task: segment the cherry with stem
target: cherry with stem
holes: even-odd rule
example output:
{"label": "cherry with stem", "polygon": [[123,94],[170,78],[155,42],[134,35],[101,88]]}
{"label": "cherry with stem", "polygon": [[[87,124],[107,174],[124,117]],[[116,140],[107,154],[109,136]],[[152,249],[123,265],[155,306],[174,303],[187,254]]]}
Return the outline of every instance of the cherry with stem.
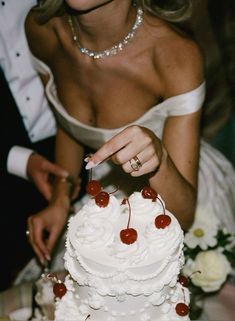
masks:
{"label": "cherry with stem", "polygon": [[192,276],[193,275],[196,273],[201,273],[201,271],[199,270],[197,271],[195,271],[192,273],[187,277],[181,274],[179,276],[178,281],[182,286],[187,287],[189,286],[189,280]]}
{"label": "cherry with stem", "polygon": [[86,186],[86,191],[90,196],[94,197],[96,205],[102,208],[108,206],[110,197],[110,194],[111,194],[115,193],[118,189],[118,188],[114,191],[110,193],[107,193],[107,192],[102,190],[102,187],[99,181],[95,180],[92,179],[92,169],[90,169],[89,174],[89,180]]}
{"label": "cherry with stem", "polygon": [[158,215],[155,219],[155,224],[156,228],[161,229],[163,229],[170,225],[171,221],[171,217],[170,216],[166,214],[164,205],[161,199],[157,196],[157,198],[161,204],[163,210],[163,214]]}
{"label": "cherry with stem", "polygon": [[184,316],[188,315],[189,313],[189,307],[185,302],[185,293],[183,287],[182,289],[184,297],[184,302],[181,302],[177,303],[176,307],[175,308],[177,314],[183,317]]}
{"label": "cherry with stem", "polygon": [[51,273],[47,275],[47,278],[52,280],[52,282],[54,282],[53,288],[53,292],[56,298],[57,297],[61,299],[66,293],[67,291],[67,289],[65,285],[62,281],[57,278],[56,274],[51,274]]}
{"label": "cherry with stem", "polygon": [[162,201],[155,190],[149,186],[145,186],[142,190],[141,193],[143,198],[146,199],[152,199],[153,202],[156,202],[157,198],[161,204],[163,210],[163,214],[159,215],[155,218],[155,225],[157,229],[163,229],[167,227],[171,222],[171,217],[165,213],[165,207]]}
{"label": "cherry with stem", "polygon": [[137,239],[138,235],[136,230],[132,228],[128,227],[130,226],[131,212],[131,208],[130,203],[128,199],[129,198],[123,200],[122,204],[128,204],[129,215],[128,219],[127,228],[122,230],[121,230],[120,234],[120,238],[123,243],[129,245],[134,243]]}

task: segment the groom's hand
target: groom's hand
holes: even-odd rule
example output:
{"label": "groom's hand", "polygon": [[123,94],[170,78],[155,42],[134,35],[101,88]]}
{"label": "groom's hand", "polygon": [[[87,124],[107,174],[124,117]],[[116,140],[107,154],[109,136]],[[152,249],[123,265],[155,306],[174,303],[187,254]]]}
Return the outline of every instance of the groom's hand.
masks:
{"label": "groom's hand", "polygon": [[45,198],[48,202],[51,198],[52,194],[52,188],[50,180],[50,176],[51,177],[65,178],[68,177],[68,172],[59,166],[47,160],[47,159],[40,155],[36,153],[32,153],[29,158],[27,166],[27,174],[30,180],[32,180],[40,192]]}

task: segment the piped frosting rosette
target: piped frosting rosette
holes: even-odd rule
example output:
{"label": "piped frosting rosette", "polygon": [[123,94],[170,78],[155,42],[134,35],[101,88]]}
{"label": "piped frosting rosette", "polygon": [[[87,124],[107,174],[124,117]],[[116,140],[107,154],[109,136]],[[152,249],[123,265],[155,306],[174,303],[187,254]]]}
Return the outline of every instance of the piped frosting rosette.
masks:
{"label": "piped frosting rosette", "polygon": [[108,206],[104,208],[101,208],[95,204],[95,199],[90,199],[87,204],[83,206],[79,213],[74,216],[70,218],[68,226],[66,244],[68,252],[73,256],[80,257],[81,250],[84,249],[97,251],[97,249],[104,249],[112,243],[114,238],[114,227],[120,215],[120,208],[118,200],[113,196],[111,196]]}
{"label": "piped frosting rosette", "polygon": [[157,198],[154,202],[152,199],[145,199],[143,198],[141,193],[139,192],[134,192],[134,193],[130,195],[129,200],[132,212],[135,217],[137,216],[137,217],[141,216],[143,218],[144,215],[146,215],[145,219],[147,220],[151,217],[155,217],[157,214],[161,214],[163,210],[161,205],[165,206],[164,202],[160,196],[158,196],[162,202],[162,204]]}
{"label": "piped frosting rosette", "polygon": [[[102,208],[96,205],[95,201],[92,197],[82,208],[77,214],[70,218],[68,225],[66,243],[65,264],[66,268],[75,279],[81,281],[81,266],[86,271],[91,274],[95,272],[99,274],[99,266],[95,264],[96,261],[101,262],[105,259],[105,250],[113,241],[115,236],[115,232],[114,228],[120,216],[120,205],[118,200],[112,195],[110,195],[109,203],[107,207]],[[102,267],[100,267],[100,272],[102,272]]]}
{"label": "piped frosting rosette", "polygon": [[87,203],[82,208],[79,212],[79,221],[84,220],[91,222],[94,220],[100,219],[105,221],[107,220],[113,223],[116,222],[120,215],[120,203],[115,196],[111,195],[110,196],[108,206],[104,207],[100,207],[96,205],[95,200],[94,198],[90,198]]}
{"label": "piped frosting rosette", "polygon": [[120,238],[116,237],[114,241],[108,250],[109,255],[114,258],[119,264],[119,271],[123,271],[132,266],[137,266],[143,262],[148,254],[149,254],[148,245],[145,238],[144,238],[140,234],[137,240],[137,241],[130,245],[123,244],[120,240]]}

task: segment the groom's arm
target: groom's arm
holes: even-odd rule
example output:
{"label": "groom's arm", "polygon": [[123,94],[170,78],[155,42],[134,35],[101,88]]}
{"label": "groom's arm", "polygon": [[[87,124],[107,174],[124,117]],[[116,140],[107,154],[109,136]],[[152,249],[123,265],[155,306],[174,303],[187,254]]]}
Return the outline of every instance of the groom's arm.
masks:
{"label": "groom's arm", "polygon": [[30,148],[30,141],[26,130],[24,126],[22,118],[20,114],[16,103],[10,90],[7,82],[3,72],[0,68],[0,152],[1,155],[0,160],[0,176],[4,175],[9,174],[8,170],[8,166],[9,160],[11,165],[11,169],[15,168],[16,172],[19,171],[24,172],[27,164],[28,158],[32,152]]}
{"label": "groom's arm", "polygon": [[67,177],[68,173],[57,165],[50,162],[44,157],[34,152],[31,148],[32,144],[29,138],[16,104],[2,70],[0,68],[0,146],[0,177],[7,177],[8,174],[12,174],[26,179],[30,178],[34,183],[46,199],[49,200],[51,196],[51,188],[49,182],[49,176],[53,175],[57,177]]}

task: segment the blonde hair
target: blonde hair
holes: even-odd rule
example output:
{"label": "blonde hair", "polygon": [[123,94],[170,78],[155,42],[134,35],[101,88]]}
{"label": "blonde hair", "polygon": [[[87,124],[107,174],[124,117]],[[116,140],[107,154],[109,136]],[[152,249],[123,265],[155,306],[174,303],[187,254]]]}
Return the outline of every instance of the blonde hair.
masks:
{"label": "blonde hair", "polygon": [[[178,23],[186,21],[191,15],[192,11],[192,0],[132,0],[140,6],[145,10],[156,16],[169,22]],[[34,11],[38,12],[38,17],[37,19],[40,24],[46,23],[49,19],[66,11],[66,5],[64,0],[41,0],[38,5],[34,7]]]}
{"label": "blonde hair", "polygon": [[40,3],[33,8],[33,10],[38,13],[37,18],[38,23],[42,24],[46,23],[49,19],[55,16],[64,11],[64,0],[42,0],[37,2],[39,2]]}
{"label": "blonde hair", "polygon": [[138,3],[147,11],[160,18],[169,22],[176,23],[180,23],[185,21],[190,18],[190,17],[192,13],[192,0],[139,0]]}

